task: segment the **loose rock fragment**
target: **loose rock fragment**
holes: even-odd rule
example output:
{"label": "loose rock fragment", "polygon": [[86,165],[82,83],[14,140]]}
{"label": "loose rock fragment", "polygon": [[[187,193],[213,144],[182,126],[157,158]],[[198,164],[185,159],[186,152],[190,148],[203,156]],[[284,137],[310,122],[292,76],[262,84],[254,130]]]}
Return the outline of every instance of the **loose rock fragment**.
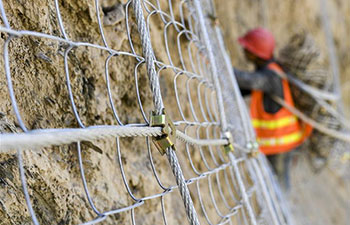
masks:
{"label": "loose rock fragment", "polygon": [[107,7],[103,8],[104,15],[103,20],[103,24],[106,26],[112,26],[117,24],[122,21],[125,17],[125,14],[123,4],[119,3],[116,4],[110,7]]}

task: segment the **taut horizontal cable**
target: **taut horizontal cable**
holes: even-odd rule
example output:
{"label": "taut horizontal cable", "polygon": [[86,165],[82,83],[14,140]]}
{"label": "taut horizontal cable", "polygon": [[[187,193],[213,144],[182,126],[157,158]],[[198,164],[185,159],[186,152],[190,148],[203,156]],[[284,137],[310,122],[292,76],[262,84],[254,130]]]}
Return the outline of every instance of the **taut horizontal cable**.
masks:
{"label": "taut horizontal cable", "polygon": [[178,139],[182,140],[182,141],[192,145],[205,146],[219,146],[223,145],[228,144],[228,141],[225,139],[196,139],[189,136],[182,132],[177,130],[177,132],[176,134]]}
{"label": "taut horizontal cable", "polygon": [[[85,128],[76,128],[54,129],[45,129],[33,130],[26,133],[22,133],[0,134],[0,153],[9,151],[15,149],[32,149],[48,147],[55,145],[69,144],[74,142],[99,140],[114,137],[153,137],[163,135],[160,127],[137,126],[93,126]],[[177,138],[184,142],[192,145],[209,146],[218,146],[227,144],[227,139],[199,139],[193,138],[180,131],[176,131]]]}
{"label": "taut horizontal cable", "polygon": [[27,149],[47,147],[54,145],[70,144],[71,143],[81,141],[91,141],[99,139],[104,139],[112,137],[118,137],[153,136],[157,136],[162,135],[161,128],[157,128],[134,126],[92,126],[94,127],[80,128],[54,129],[49,129],[33,130],[25,133],[0,134],[0,152],[5,152],[12,149]]}

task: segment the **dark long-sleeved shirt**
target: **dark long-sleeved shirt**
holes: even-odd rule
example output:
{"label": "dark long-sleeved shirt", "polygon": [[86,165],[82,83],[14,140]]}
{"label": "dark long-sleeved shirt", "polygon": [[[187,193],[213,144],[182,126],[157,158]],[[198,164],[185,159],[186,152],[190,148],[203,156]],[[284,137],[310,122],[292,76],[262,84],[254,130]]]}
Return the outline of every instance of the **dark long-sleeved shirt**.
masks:
{"label": "dark long-sleeved shirt", "polygon": [[253,72],[242,71],[234,68],[234,72],[236,76],[238,84],[242,92],[246,92],[248,90],[260,90],[264,92],[263,99],[263,103],[265,111],[269,113],[276,113],[281,107],[279,104],[272,100],[269,94],[277,96],[283,98],[283,90],[282,81],[280,77],[273,71],[269,69],[265,66],[262,67]]}

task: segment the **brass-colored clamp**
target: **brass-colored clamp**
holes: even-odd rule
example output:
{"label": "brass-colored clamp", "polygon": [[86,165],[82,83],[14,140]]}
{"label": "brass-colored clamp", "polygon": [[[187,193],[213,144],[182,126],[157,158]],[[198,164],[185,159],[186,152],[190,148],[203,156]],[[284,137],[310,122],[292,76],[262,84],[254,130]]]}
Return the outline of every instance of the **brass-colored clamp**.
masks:
{"label": "brass-colored clamp", "polygon": [[157,137],[153,137],[152,140],[155,145],[162,156],[166,153],[166,149],[172,146],[175,151],[176,135],[176,129],[173,123],[170,118],[166,115],[164,108],[161,115],[157,115],[153,112],[151,113],[150,122],[150,126],[153,127],[162,127],[162,135]]}
{"label": "brass-colored clamp", "polygon": [[232,144],[233,142],[233,137],[231,133],[227,131],[226,133],[225,131],[223,138],[226,139],[227,139],[228,143],[229,144],[224,145],[223,148],[226,154],[230,153],[228,152],[233,152],[234,150],[234,148]]}
{"label": "brass-colored clamp", "polygon": [[214,25],[219,25],[219,21],[217,16],[213,14],[209,14],[207,15],[208,17]]}
{"label": "brass-colored clamp", "polygon": [[257,142],[248,142],[246,148],[247,146],[247,148],[249,151],[248,156],[251,157],[255,158],[258,157],[259,153],[260,153],[259,148],[259,146]]}

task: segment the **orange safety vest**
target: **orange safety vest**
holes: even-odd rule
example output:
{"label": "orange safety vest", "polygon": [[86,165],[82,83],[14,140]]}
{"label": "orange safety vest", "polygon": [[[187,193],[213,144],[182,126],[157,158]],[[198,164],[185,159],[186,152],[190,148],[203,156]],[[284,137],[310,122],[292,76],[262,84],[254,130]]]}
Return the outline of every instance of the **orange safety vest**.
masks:
{"label": "orange safety vest", "polygon": [[[302,122],[293,114],[285,108],[283,107],[277,112],[272,114],[265,111],[263,104],[263,92],[258,90],[253,90],[251,101],[250,110],[253,126],[255,129],[257,136],[257,140],[260,147],[260,151],[267,155],[276,154],[291,151],[302,143],[312,132],[312,127],[308,124]],[[282,79],[284,101],[289,105],[294,106],[294,104],[288,81],[286,79]],[[268,65],[268,68],[279,74],[285,74],[278,64],[273,62]]]}

